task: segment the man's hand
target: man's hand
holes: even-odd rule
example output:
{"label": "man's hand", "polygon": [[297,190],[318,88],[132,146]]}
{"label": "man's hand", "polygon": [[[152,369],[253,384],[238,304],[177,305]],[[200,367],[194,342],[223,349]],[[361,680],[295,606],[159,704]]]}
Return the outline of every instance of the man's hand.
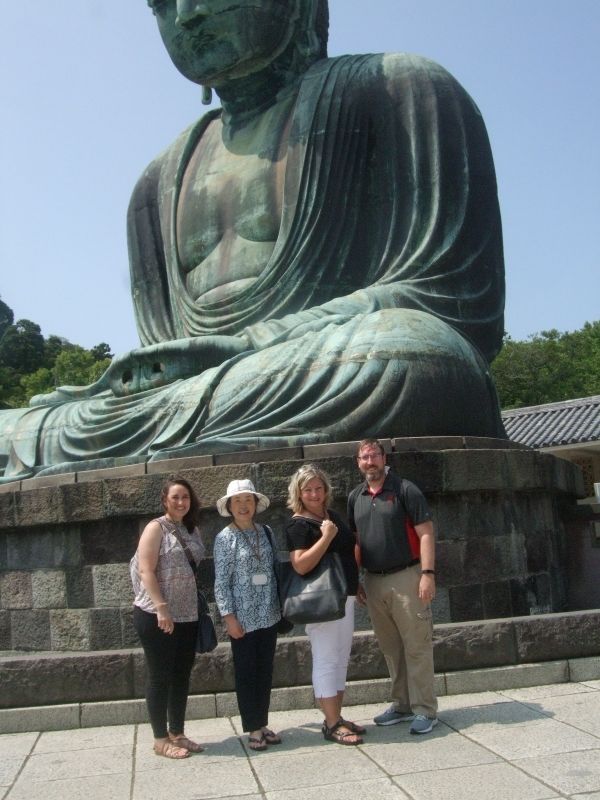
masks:
{"label": "man's hand", "polygon": [[436,589],[435,584],[435,576],[431,574],[422,574],[419,585],[419,598],[423,603],[428,604],[435,598]]}
{"label": "man's hand", "polygon": [[366,606],[366,593],[363,585],[359,584],[357,591],[356,598],[357,603],[362,606]]}

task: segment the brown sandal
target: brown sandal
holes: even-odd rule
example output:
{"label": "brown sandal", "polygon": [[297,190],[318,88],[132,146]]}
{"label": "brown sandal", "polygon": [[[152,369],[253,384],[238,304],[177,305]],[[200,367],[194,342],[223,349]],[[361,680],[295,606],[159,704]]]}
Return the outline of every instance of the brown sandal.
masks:
{"label": "brown sandal", "polygon": [[169,738],[171,742],[179,747],[184,749],[191,753],[200,753],[204,751],[204,747],[188,738],[183,734],[176,735],[169,733]]}
{"label": "brown sandal", "polygon": [[341,721],[344,726],[348,728],[351,732],[362,736],[367,733],[367,729],[363,726],[355,722],[351,721],[341,718],[340,722]]}
{"label": "brown sandal", "polygon": [[169,740],[164,740],[154,744],[153,748],[155,755],[177,760],[189,757],[190,752],[186,749],[177,745]]}

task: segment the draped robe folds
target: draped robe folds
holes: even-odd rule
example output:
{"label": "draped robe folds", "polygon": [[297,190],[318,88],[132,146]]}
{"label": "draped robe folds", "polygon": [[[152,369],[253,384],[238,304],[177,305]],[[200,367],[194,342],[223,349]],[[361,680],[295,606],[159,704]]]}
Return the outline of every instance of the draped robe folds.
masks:
{"label": "draped robe folds", "polygon": [[303,75],[290,126],[280,229],[272,256],[255,282],[214,303],[199,305],[188,293],[178,253],[177,212],[183,174],[202,134],[217,112],[210,112],[149,166],[136,187],[129,209],[128,229],[133,301],[142,345],[216,334],[245,334],[253,349],[169,385],[120,398],[107,390],[93,397],[0,413],[0,455],[6,463],[5,480],[35,473],[109,464],[124,457],[160,458],[243,449],[359,439],[365,436],[504,435],[488,365],[500,348],[503,329],[504,281],[501,228],[494,169],[486,132],[478,109],[460,85],[441,67],[417,56],[392,54],[343,57],[318,61]]}

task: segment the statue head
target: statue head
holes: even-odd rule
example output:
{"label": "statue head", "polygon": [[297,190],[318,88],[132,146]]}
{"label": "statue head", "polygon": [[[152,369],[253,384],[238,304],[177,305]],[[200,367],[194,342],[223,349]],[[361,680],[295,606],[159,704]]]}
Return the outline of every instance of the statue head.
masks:
{"label": "statue head", "polygon": [[314,61],[327,55],[328,13],[327,0],[147,0],[156,17],[161,37],[174,64],[183,75],[195,83],[216,88],[260,72],[283,56],[287,69],[291,63],[294,70],[302,72]]}

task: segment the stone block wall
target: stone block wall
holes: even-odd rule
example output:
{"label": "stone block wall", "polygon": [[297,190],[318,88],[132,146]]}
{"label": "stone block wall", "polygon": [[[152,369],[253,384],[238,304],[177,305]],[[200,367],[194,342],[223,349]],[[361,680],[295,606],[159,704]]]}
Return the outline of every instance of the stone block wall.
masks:
{"label": "stone block wall", "polygon": [[[127,567],[144,524],[160,512],[160,489],[166,473],[180,472],[197,488],[203,507],[201,527],[208,554],[224,521],[215,511],[215,502],[233,478],[248,477],[271,498],[271,506],[261,518],[273,527],[281,551],[285,549],[283,529],[289,514],[285,507],[289,477],[305,461],[317,461],[332,477],[335,507],[344,515],[346,494],[361,480],[354,460],[355,442],[283,450],[234,453],[228,456],[191,458],[84,473],[46,476],[0,487],[0,651],[87,651],[129,648],[139,644],[131,623],[131,586]],[[570,510],[584,490],[578,469],[564,460],[495,440],[466,440],[458,437],[435,440],[391,440],[386,442],[392,467],[422,488],[432,508],[437,535],[438,595],[434,605],[434,621],[442,623],[536,614],[568,609],[567,563]],[[211,558],[201,564],[201,579],[211,601],[214,573]],[[365,612],[358,612],[357,629],[371,627]]]}

